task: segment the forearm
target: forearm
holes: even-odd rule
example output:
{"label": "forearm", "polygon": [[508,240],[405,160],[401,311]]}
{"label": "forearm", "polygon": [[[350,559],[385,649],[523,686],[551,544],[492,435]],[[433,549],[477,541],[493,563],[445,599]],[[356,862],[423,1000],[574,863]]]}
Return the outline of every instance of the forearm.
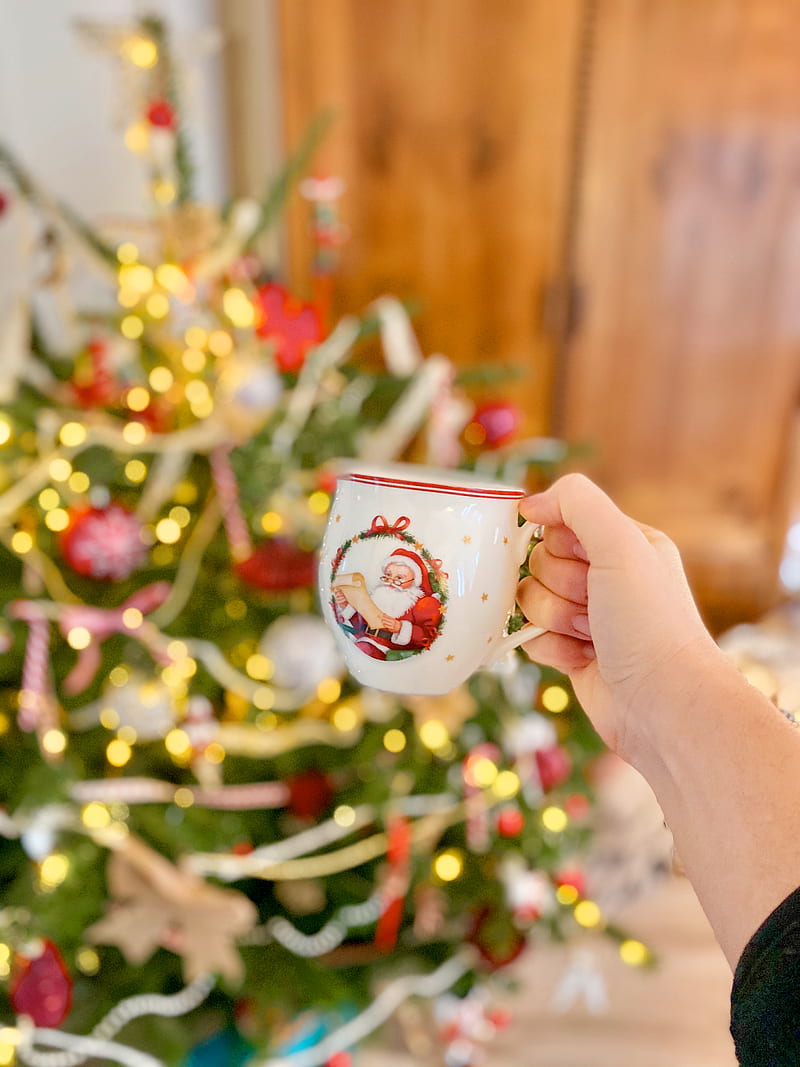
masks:
{"label": "forearm", "polygon": [[652,786],[675,840],[676,850],[730,964],[734,968],[745,945],[760,923],[800,882],[800,731],[739,675],[721,652],[704,650],[698,655],[688,653],[674,668],[655,703],[641,713],[630,759]]}

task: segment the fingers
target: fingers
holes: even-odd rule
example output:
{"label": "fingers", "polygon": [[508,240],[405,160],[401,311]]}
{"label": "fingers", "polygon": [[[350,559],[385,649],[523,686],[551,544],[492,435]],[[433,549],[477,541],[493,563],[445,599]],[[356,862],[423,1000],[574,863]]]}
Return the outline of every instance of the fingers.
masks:
{"label": "fingers", "polygon": [[586,560],[586,554],[575,534],[564,525],[544,526],[543,539],[544,546],[550,554],[561,558]]}
{"label": "fingers", "polygon": [[548,632],[526,643],[522,647],[531,660],[542,665],[549,666],[568,675],[591,665],[595,658],[594,647],[591,642],[559,634]]}
{"label": "fingers", "polygon": [[517,591],[517,601],[523,612],[529,620],[549,631],[574,637],[585,640],[590,633],[585,601],[577,602],[554,593],[534,577],[526,577],[519,585]]}
{"label": "fingers", "polygon": [[581,474],[568,474],[559,479],[545,492],[525,498],[520,505],[520,512],[528,520],[549,527],[566,527],[572,531],[592,563],[615,565],[622,556],[650,549],[647,537],[635,522],[623,513],[599,487]]}
{"label": "fingers", "polygon": [[[587,583],[588,565],[578,559],[561,557],[552,553],[547,539],[544,544],[537,545],[530,554],[528,564],[531,574],[547,589],[556,595],[584,606],[587,601]],[[563,526],[553,531],[564,530]]]}

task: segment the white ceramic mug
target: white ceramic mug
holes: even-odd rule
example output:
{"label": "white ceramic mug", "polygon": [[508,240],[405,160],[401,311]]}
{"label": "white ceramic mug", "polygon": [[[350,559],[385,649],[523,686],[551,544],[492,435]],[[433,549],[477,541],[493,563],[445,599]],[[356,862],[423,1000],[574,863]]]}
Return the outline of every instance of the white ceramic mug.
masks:
{"label": "white ceramic mug", "polygon": [[363,685],[395,693],[436,695],[449,692],[477,670],[500,661],[514,648],[544,632],[530,623],[509,636],[504,630],[514,606],[519,571],[535,529],[533,523],[518,524],[518,505],[525,491],[460,471],[445,471],[409,464],[391,464],[378,467],[350,466],[339,475],[321,551],[319,587],[323,615],[335,635],[351,673]]}

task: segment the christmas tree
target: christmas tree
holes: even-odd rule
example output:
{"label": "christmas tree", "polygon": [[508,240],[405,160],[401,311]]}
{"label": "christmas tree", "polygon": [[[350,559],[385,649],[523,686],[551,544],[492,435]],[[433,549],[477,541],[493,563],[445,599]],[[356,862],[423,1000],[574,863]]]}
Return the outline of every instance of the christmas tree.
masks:
{"label": "christmas tree", "polygon": [[[7,311],[0,340],[0,548],[4,622],[0,631],[0,880],[0,974],[4,987],[0,1063],[33,1062],[33,1049],[69,1049],[60,1062],[339,1064],[408,997],[472,996],[536,937],[560,937],[605,921],[586,893],[579,861],[591,829],[590,791],[583,771],[597,748],[565,681],[517,655],[443,698],[397,697],[361,689],[346,674],[314,596],[316,558],[339,457],[399,458],[482,468],[502,478],[549,477],[564,451],[556,442],[512,442],[515,409],[506,401],[475,407],[445,357],[423,359],[404,309],[390,297],[331,322],[331,280],[340,233],[335,179],[305,179],[321,129],[314,129],[259,202],[239,199],[218,210],[196,202],[177,93],[180,81],[161,22],[149,18],[131,27],[86,29],[111,40],[127,72],[132,120],[125,137],[147,172],[153,212],[147,227],[113,242],[52,196],[1,146],[2,225],[21,212],[35,233],[36,292]],[[292,294],[255,251],[290,195],[309,198],[316,253],[312,294]],[[91,265],[113,298],[103,307],[75,308],[69,299],[70,270]],[[450,1016],[440,1031],[445,1049],[464,1036]],[[480,1000],[484,1029],[500,1019]]]}

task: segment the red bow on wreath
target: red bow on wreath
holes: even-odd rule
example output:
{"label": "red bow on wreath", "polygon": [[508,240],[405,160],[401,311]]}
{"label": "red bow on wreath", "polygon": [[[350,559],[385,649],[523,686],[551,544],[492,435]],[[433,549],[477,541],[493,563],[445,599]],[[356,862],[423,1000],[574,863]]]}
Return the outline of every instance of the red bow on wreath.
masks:
{"label": "red bow on wreath", "polygon": [[407,529],[410,524],[410,519],[405,516],[400,516],[391,526],[388,521],[384,516],[379,515],[374,517],[368,533],[374,533],[399,536]]}
{"label": "red bow on wreath", "polygon": [[436,579],[439,580],[443,579],[447,580],[449,577],[449,573],[443,570],[442,561],[441,559],[437,559],[431,558],[429,563]]}

